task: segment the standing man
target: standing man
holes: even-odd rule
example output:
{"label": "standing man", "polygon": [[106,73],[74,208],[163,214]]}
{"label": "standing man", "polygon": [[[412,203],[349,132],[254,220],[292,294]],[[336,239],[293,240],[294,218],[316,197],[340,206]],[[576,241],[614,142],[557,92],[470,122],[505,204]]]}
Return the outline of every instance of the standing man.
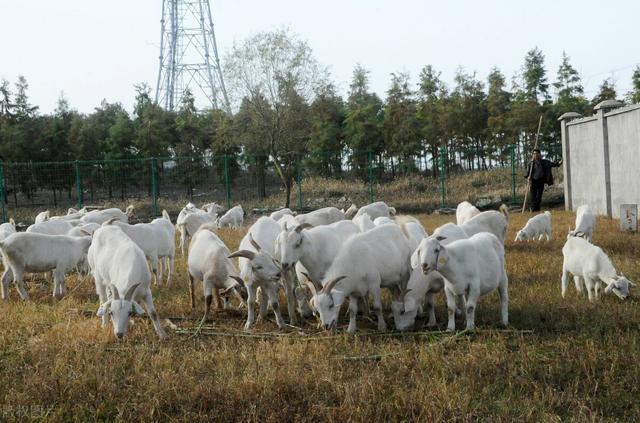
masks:
{"label": "standing man", "polygon": [[525,177],[529,180],[531,200],[530,211],[533,212],[540,211],[540,206],[545,185],[553,185],[554,182],[551,168],[558,167],[562,164],[562,160],[556,163],[550,161],[546,159],[542,159],[540,150],[536,148],[533,151],[533,158],[527,167]]}

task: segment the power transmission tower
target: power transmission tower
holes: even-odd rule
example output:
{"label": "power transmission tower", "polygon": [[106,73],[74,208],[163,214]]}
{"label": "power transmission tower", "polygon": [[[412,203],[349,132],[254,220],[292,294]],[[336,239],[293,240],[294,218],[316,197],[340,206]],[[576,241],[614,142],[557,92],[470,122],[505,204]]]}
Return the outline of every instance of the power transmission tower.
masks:
{"label": "power transmission tower", "polygon": [[230,112],[230,107],[224,83],[218,55],[209,0],[163,0],[162,4],[160,64],[156,92],[156,102],[168,110],[177,110],[184,94],[188,89],[195,97],[200,93],[204,94],[213,108],[220,108]]}

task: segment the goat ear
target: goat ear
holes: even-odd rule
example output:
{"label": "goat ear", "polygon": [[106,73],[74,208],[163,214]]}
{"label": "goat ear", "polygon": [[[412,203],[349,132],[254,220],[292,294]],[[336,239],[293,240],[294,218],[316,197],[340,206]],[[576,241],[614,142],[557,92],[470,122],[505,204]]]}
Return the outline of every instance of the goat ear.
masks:
{"label": "goat ear", "polygon": [[145,314],[145,312],[143,308],[136,302],[132,302],[132,311],[133,311],[135,315],[140,316]]}
{"label": "goat ear", "polygon": [[420,250],[418,247],[412,254],[411,256],[410,263],[412,269],[414,269],[419,266],[420,262]]}
{"label": "goat ear", "polygon": [[106,313],[111,303],[111,300],[109,300],[104,303],[100,305],[99,309],[97,310],[96,315],[99,317],[103,317]]}
{"label": "goat ear", "polygon": [[610,281],[605,289],[605,293],[611,293],[611,292],[615,285],[614,282]]}
{"label": "goat ear", "polygon": [[255,258],[256,254],[255,252],[248,250],[240,250],[235,252],[228,256],[228,258],[242,257],[247,259],[252,260]]}

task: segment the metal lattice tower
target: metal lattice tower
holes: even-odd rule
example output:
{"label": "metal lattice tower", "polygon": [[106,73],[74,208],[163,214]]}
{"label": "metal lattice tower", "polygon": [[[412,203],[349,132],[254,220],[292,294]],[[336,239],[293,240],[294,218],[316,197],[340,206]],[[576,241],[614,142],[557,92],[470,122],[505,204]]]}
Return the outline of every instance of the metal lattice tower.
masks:
{"label": "metal lattice tower", "polygon": [[156,92],[156,102],[168,110],[176,110],[179,106],[184,93],[188,88],[196,98],[200,93],[205,95],[212,107],[230,111],[230,107],[222,75],[217,49],[209,0],[163,0],[162,4],[160,64]]}

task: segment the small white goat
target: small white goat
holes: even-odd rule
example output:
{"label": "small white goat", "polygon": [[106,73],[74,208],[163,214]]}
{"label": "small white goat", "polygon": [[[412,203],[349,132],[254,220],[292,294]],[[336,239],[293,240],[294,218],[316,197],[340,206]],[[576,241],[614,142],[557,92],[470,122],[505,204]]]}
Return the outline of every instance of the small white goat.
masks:
{"label": "small white goat", "polygon": [[572,237],[581,237],[585,239],[590,242],[592,241],[592,237],[596,226],[596,215],[592,211],[588,205],[582,205],[577,209],[576,216],[576,226],[574,230],[569,230],[567,238]]}
{"label": "small white goat", "polygon": [[426,241],[425,252],[420,258],[422,269],[425,274],[435,271],[439,272],[445,279],[445,292],[447,300],[448,316],[448,331],[455,331],[455,322],[456,300],[464,301],[466,316],[466,329],[475,329],[475,312],[478,299],[483,296],[497,289],[500,295],[501,311],[501,321],[504,326],[508,325],[508,279],[506,274],[503,245],[497,237],[490,233],[478,233],[469,238],[455,241],[446,246],[441,244],[442,239],[430,238]]}
{"label": "small white goat", "polygon": [[62,220],[47,220],[42,222],[31,225],[27,228],[26,232],[31,233],[38,233],[52,235],[65,235],[73,228],[72,224],[66,221]]}
{"label": "small white goat", "polygon": [[[216,295],[218,306],[221,307],[219,289],[225,289],[225,292],[233,292],[240,301],[245,303],[241,293],[244,289],[244,285],[232,260],[228,258],[230,251],[224,243],[217,235],[214,230],[213,224],[205,224],[194,234],[189,245],[188,266],[190,286],[191,306],[195,309],[194,281],[202,281],[205,299],[204,319],[208,317],[214,292]],[[227,301],[224,301],[224,308],[227,309]]]}
{"label": "small white goat", "polygon": [[459,203],[456,209],[456,222],[458,226],[463,224],[475,216],[481,213],[479,209],[477,209],[474,205],[467,201],[462,201],[464,202]]}
{"label": "small white goat", "polygon": [[237,230],[243,226],[244,211],[240,205],[237,205],[228,210],[224,215],[217,220],[217,224],[218,228],[222,228],[227,226],[233,229],[233,230]]}
{"label": "small white goat", "polygon": [[379,201],[364,206],[359,209],[355,215],[356,217],[366,212],[374,222],[377,217],[389,217],[395,215],[396,211],[394,207],[389,207],[385,202]]}
{"label": "small white goat", "polygon": [[482,212],[473,217],[459,227],[470,237],[481,232],[488,232],[494,234],[504,245],[504,240],[506,235],[508,224],[508,219],[509,215],[507,206],[503,204],[498,211],[488,211]]}
{"label": "small white goat", "polygon": [[545,211],[544,213],[534,216],[528,220],[525,226],[517,232],[515,241],[527,241],[536,239],[541,240],[546,236],[547,241],[551,240],[552,231],[551,226],[551,211]]}
{"label": "small white goat", "polygon": [[[107,225],[95,231],[92,243],[88,253],[88,261],[95,280],[96,291],[100,300],[100,306],[96,314],[101,317],[104,328],[107,324],[110,315],[116,337],[120,339],[126,334],[131,316],[145,314],[138,301],[143,301],[156,332],[161,339],[166,339],[167,337],[154,306],[150,285],[151,275],[143,252],[119,227],[112,225]],[[108,288],[112,293],[108,297]]]}
{"label": "small white goat", "polygon": [[304,214],[300,214],[294,217],[300,225],[306,223],[313,226],[328,225],[335,222],[346,219],[345,214],[337,208],[333,207],[326,207]]}
{"label": "small white goat", "polygon": [[124,212],[117,208],[112,208],[100,210],[94,210],[86,213],[79,219],[84,223],[93,223],[102,224],[110,219],[115,218],[121,222],[128,223],[128,219],[133,216],[134,210],[134,205],[129,205]]}
{"label": "small white goat", "polygon": [[53,271],[54,281],[53,296],[58,299],[64,296],[65,291],[64,278],[66,273],[84,266],[91,241],[91,237],[75,237],[64,235],[49,235],[37,233],[14,233],[0,243],[0,249],[5,270],[2,277],[2,299],[8,299],[9,293],[9,284],[12,278],[22,299],[28,299],[28,294],[24,287],[23,278],[24,272],[44,272]]}
{"label": "small white goat", "polygon": [[397,291],[405,288],[409,275],[409,262],[410,250],[406,237],[397,225],[382,225],[366,232],[354,235],[345,242],[329,269],[325,273],[322,285],[312,280],[307,283],[313,295],[311,303],[316,310],[325,329],[330,329],[336,326],[339,310],[345,298],[349,297],[350,322],[347,331],[352,334],[356,329],[356,317],[358,310],[358,299],[371,294],[373,298],[373,309],[378,317],[378,330],[386,330],[386,324],[383,318],[380,287],[386,287]]}
{"label": "small white goat", "polygon": [[614,294],[624,301],[629,295],[629,286],[635,284],[622,275],[618,275],[611,261],[601,248],[591,244],[586,240],[576,236],[568,239],[562,249],[564,259],[561,286],[562,297],[565,297],[570,273],[574,276],[574,281],[577,292],[582,294],[582,281],[586,287],[589,301],[599,298],[599,291],[602,283],[606,285],[605,292]]}

